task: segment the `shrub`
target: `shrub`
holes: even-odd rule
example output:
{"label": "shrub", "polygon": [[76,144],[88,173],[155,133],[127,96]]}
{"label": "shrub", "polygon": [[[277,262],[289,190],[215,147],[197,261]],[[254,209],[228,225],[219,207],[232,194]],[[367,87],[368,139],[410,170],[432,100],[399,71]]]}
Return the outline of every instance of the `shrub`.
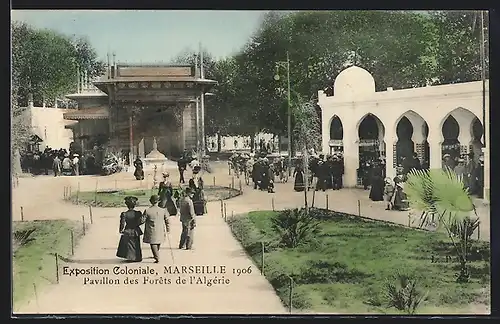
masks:
{"label": "shrub", "polygon": [[421,292],[417,287],[418,283],[416,279],[406,274],[398,272],[390,278],[389,278],[385,285],[387,302],[389,307],[393,307],[410,315],[415,314],[416,310],[425,299],[426,295]]}
{"label": "shrub", "polygon": [[19,247],[26,245],[34,239],[30,237],[36,230],[36,228],[30,228],[32,229],[21,230],[15,231],[13,237],[13,252],[15,253]]}
{"label": "shrub", "polygon": [[272,228],[277,232],[280,239],[280,244],[285,247],[290,248],[294,248],[308,241],[317,234],[319,233],[319,227],[320,223],[304,209],[288,209],[279,213],[272,218]]}

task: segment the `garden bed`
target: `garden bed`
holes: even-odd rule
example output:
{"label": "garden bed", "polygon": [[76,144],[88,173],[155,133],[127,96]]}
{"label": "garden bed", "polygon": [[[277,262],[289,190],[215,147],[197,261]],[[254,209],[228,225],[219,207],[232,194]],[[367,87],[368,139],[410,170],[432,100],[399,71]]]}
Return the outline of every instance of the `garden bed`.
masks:
{"label": "garden bed", "polygon": [[244,217],[235,217],[229,220],[233,233],[251,257],[257,266],[261,266],[261,242],[265,242],[265,275],[275,289],[285,306],[289,307],[289,277],[293,278],[294,284],[292,303],[294,309],[298,311],[330,313],[390,313],[395,314],[403,312],[391,307],[389,303],[387,283],[394,282],[391,278],[398,272],[407,274],[417,282],[417,289],[427,296],[417,309],[416,313],[467,313],[470,303],[489,304],[489,295],[484,297],[484,291],[490,291],[490,248],[488,242],[474,242],[469,265],[471,276],[469,283],[461,284],[456,283],[458,264],[450,242],[447,236],[439,232],[434,233],[396,226],[376,221],[365,220],[354,216],[322,210],[312,210],[311,214],[318,215],[319,231],[304,243],[294,248],[285,248],[279,245],[282,236],[274,229],[272,220],[279,212],[265,211],[251,212]]}
{"label": "garden bed", "polygon": [[[90,191],[86,191],[72,194],[69,200],[73,203],[101,207],[124,207],[124,198],[128,196],[134,196],[138,198],[138,206],[150,206],[149,199],[152,194],[157,194],[157,189],[153,190],[143,189],[131,189],[123,190],[109,189],[111,190]],[[237,196],[241,194],[239,190],[220,186],[205,186],[204,193],[205,191],[205,197],[207,201],[211,201],[226,200]]]}
{"label": "garden bed", "polygon": [[64,256],[69,256],[71,252],[71,231],[73,231],[75,244],[81,236],[82,227],[80,223],[63,220],[55,220],[53,221],[45,221],[13,222],[13,229],[13,307],[16,311],[21,304],[29,300],[35,294],[35,287],[39,290],[46,284],[56,282],[56,270],[54,252]]}

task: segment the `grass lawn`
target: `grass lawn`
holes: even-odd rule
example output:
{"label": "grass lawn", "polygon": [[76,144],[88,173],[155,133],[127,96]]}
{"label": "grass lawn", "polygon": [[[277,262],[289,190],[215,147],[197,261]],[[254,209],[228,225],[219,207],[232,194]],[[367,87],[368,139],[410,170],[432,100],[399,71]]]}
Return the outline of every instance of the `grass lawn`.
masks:
{"label": "grass lawn", "polygon": [[[261,241],[266,242],[265,265],[265,275],[287,307],[289,303],[288,275],[294,279],[293,309],[311,312],[336,313],[399,313],[396,309],[388,307],[385,286],[389,278],[399,271],[409,274],[418,280],[418,288],[424,293],[429,293],[416,313],[454,313],[467,312],[470,303],[490,305],[490,248],[488,242],[474,242],[469,267],[471,274],[470,284],[456,284],[457,262],[447,235],[440,233],[435,233],[391,225],[378,221],[363,220],[355,216],[323,211],[323,216],[328,212],[327,219],[321,220],[320,233],[308,243],[292,249],[282,248],[277,245],[279,238],[272,228],[271,218],[278,212],[266,211],[259,211],[236,217],[229,221],[234,234],[260,269],[261,262]],[[450,255],[453,259],[447,260]]]}
{"label": "grass lawn", "polygon": [[[71,196],[71,202],[88,205],[103,207],[124,207],[124,198],[127,196],[134,196],[138,198],[138,206],[150,206],[149,200],[150,196],[157,193],[157,189],[152,190],[144,189],[130,189],[128,190],[116,190],[98,191],[97,194],[93,191],[86,191],[78,193],[73,193]],[[226,187],[214,186],[205,186],[205,197],[207,201],[217,201],[221,199],[225,200],[240,195],[239,190]]]}
{"label": "grass lawn", "polygon": [[[74,234],[74,240],[76,243],[81,235],[81,227],[80,223],[63,220],[56,220],[52,221],[13,222],[13,302],[14,310],[17,310],[22,303],[27,301],[34,295],[35,287],[39,292],[44,285],[56,282],[55,259],[53,253],[57,253],[66,257],[70,255],[71,251],[71,236],[70,231],[73,230]],[[25,233],[33,231],[28,237]]]}

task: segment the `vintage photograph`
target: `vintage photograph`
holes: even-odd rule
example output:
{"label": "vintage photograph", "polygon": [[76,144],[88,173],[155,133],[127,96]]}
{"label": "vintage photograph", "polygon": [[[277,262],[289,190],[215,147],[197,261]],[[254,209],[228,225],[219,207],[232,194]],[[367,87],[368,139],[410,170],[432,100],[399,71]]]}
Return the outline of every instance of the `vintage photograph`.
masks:
{"label": "vintage photograph", "polygon": [[230,314],[234,315],[341,314],[405,315],[490,314],[490,231],[489,40],[487,11],[382,11],[378,10],[298,11],[134,10],[11,10],[11,58],[12,316],[31,314]]}

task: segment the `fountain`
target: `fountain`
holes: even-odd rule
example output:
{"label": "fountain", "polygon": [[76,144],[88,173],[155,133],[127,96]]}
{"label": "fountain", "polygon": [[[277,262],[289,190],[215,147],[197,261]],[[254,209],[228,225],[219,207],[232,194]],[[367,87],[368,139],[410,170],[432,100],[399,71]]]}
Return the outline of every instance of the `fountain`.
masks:
{"label": "fountain", "polygon": [[147,154],[145,158],[141,158],[143,163],[144,171],[152,171],[158,168],[162,173],[166,167],[170,168],[176,167],[176,164],[172,161],[165,157],[165,155],[161,153],[158,149],[156,138],[154,136],[153,141],[153,148],[151,152]]}

